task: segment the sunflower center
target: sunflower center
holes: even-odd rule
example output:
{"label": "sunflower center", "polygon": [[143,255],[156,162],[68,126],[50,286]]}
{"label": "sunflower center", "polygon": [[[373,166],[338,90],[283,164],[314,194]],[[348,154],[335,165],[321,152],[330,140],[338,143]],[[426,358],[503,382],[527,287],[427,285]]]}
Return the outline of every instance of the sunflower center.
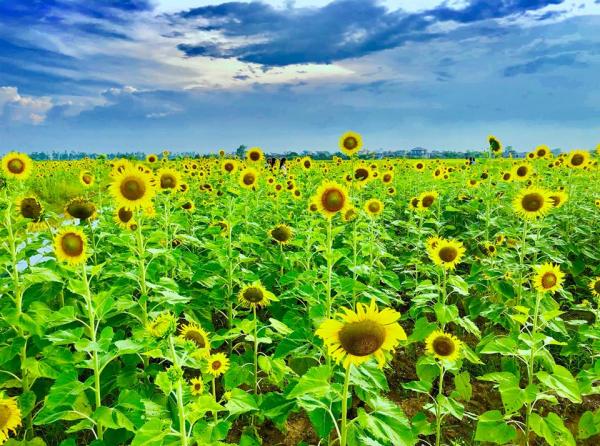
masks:
{"label": "sunflower center", "polygon": [[559,196],[552,196],[550,197],[553,203],[553,206],[556,207],[561,203],[561,200]]}
{"label": "sunflower center", "polygon": [[339,340],[341,345],[346,352],[355,356],[367,356],[377,351],[383,344],[385,340],[386,334],[384,326],[374,321],[363,321],[346,324],[339,333]]}
{"label": "sunflower center", "polygon": [[118,211],[118,216],[120,221],[124,223],[126,223],[130,221],[133,215],[133,212],[123,207],[121,207]]}
{"label": "sunflower center", "polygon": [[[120,190],[122,195],[129,200],[139,200],[145,195],[146,189],[144,182],[140,178],[134,177],[128,177],[121,183]],[[162,184],[162,178],[161,180],[161,186]]]}
{"label": "sunflower center", "polygon": [[336,189],[328,189],[323,193],[321,198],[323,207],[330,212],[337,212],[341,210],[344,206],[345,198],[343,194],[340,190]]}
{"label": "sunflower center", "polygon": [[451,356],[454,352],[456,347],[453,341],[449,338],[445,336],[440,336],[435,338],[432,344],[433,349],[436,354],[440,356],[445,357]]}
{"label": "sunflower center", "polygon": [[63,236],[61,241],[61,245],[63,250],[65,254],[72,257],[76,257],[82,254],[84,248],[84,244],[81,236],[75,233],[68,233]]}
{"label": "sunflower center", "polygon": [[84,174],[82,177],[83,182],[86,184],[90,184],[92,181],[92,176],[90,175]]}
{"label": "sunflower center", "polygon": [[211,366],[214,371],[216,371],[220,369],[222,365],[221,361],[217,360],[216,360],[212,362]]}
{"label": "sunflower center", "polygon": [[254,303],[258,303],[262,301],[264,296],[262,290],[256,287],[249,287],[244,293],[244,299],[249,302]]}
{"label": "sunflower center", "polygon": [[77,218],[81,220],[86,220],[92,216],[95,210],[93,203],[82,201],[77,201],[72,203],[67,206],[67,211],[72,217]]}
{"label": "sunflower center", "polygon": [[9,161],[7,165],[9,171],[14,174],[18,174],[22,173],[25,169],[25,163],[21,160],[17,158],[14,158]]}
{"label": "sunflower center", "polygon": [[391,175],[389,174],[384,174],[383,179],[384,183],[385,181],[386,183],[391,181]]}
{"label": "sunflower center", "polygon": [[246,173],[243,177],[243,183],[248,186],[252,185],[255,181],[255,176],[251,173]]}
{"label": "sunflower center", "polygon": [[458,255],[458,252],[454,247],[448,246],[441,248],[439,252],[439,256],[441,260],[447,263],[449,263],[455,260]]}
{"label": "sunflower center", "polygon": [[175,177],[173,175],[169,174],[163,174],[160,179],[160,184],[163,189],[169,188],[173,188],[175,187],[177,182]]}
{"label": "sunflower center", "polygon": [[431,206],[433,203],[435,199],[436,198],[432,195],[427,195],[423,197],[422,202],[422,206],[426,208]]}
{"label": "sunflower center", "polygon": [[310,161],[305,161],[304,163],[304,167],[308,169],[308,167],[309,169],[311,165]]}
{"label": "sunflower center", "polygon": [[516,172],[518,176],[519,176],[523,177],[527,175],[528,170],[526,166],[522,166],[518,168]]}
{"label": "sunflower center", "polygon": [[202,390],[202,384],[200,383],[195,383],[194,386],[194,390],[198,391]]}
{"label": "sunflower center", "polygon": [[234,166],[233,165],[232,163],[226,163],[224,167],[227,172],[231,172],[232,171]]}
{"label": "sunflower center", "polygon": [[579,154],[575,154],[572,158],[571,160],[571,164],[575,166],[578,166],[584,163],[584,158],[583,156]]}
{"label": "sunflower center", "polygon": [[257,151],[252,151],[250,154],[250,159],[253,161],[258,161],[260,158],[260,153]]}
{"label": "sunflower center", "polygon": [[192,204],[191,202],[187,202],[183,204],[182,208],[186,210],[190,210],[192,208]]}
{"label": "sunflower center", "polygon": [[545,156],[546,155],[546,151],[543,149],[542,149],[538,151],[538,156],[541,157]]}
{"label": "sunflower center", "polygon": [[41,204],[34,198],[26,198],[21,201],[20,209],[22,216],[30,219],[37,220],[41,217],[42,209]]}
{"label": "sunflower center", "polygon": [[595,292],[600,294],[600,280],[597,280],[594,284],[594,285],[593,289],[594,287]]}
{"label": "sunflower center", "polygon": [[187,340],[194,342],[195,345],[199,348],[205,348],[206,346],[206,342],[204,336],[199,332],[195,330],[188,330],[185,335],[184,338]]}
{"label": "sunflower center", "polygon": [[288,241],[291,235],[289,230],[285,227],[283,226],[279,226],[272,230],[271,234],[274,239],[280,242],[284,242]]}
{"label": "sunflower center", "polygon": [[380,208],[379,203],[375,202],[371,202],[368,207],[370,212],[375,213],[379,212]]}
{"label": "sunflower center", "polygon": [[9,420],[12,414],[11,408],[9,406],[4,404],[0,404],[0,432],[1,432],[6,429]]}
{"label": "sunflower center", "polygon": [[531,193],[527,194],[523,197],[521,202],[523,209],[530,212],[534,212],[538,211],[543,207],[544,201],[543,196],[538,193]]}
{"label": "sunflower center", "polygon": [[510,175],[509,173],[505,173],[503,176],[503,179],[506,180],[510,179]]}
{"label": "sunflower center", "polygon": [[369,174],[367,169],[363,168],[357,168],[355,172],[355,179],[360,180],[364,180],[369,177],[368,176]]}
{"label": "sunflower center", "polygon": [[555,274],[551,272],[546,272],[542,277],[541,281],[543,289],[549,289],[556,285],[557,281],[557,278]]}
{"label": "sunflower center", "polygon": [[420,200],[418,198],[414,198],[411,200],[411,204],[413,207],[417,207],[419,204]]}
{"label": "sunflower center", "polygon": [[348,150],[353,150],[358,146],[358,142],[356,138],[352,136],[348,136],[350,137],[346,137],[343,142],[343,146]]}

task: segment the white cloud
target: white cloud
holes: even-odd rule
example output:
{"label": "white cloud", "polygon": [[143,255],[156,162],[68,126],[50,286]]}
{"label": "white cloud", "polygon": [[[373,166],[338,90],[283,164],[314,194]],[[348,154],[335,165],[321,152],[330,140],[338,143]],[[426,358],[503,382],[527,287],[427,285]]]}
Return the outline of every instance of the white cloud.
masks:
{"label": "white cloud", "polygon": [[0,87],[0,116],[5,117],[12,121],[24,122],[36,125],[43,123],[45,121],[47,114],[54,106],[51,98],[44,96],[37,97],[20,95],[16,87],[8,86]]}

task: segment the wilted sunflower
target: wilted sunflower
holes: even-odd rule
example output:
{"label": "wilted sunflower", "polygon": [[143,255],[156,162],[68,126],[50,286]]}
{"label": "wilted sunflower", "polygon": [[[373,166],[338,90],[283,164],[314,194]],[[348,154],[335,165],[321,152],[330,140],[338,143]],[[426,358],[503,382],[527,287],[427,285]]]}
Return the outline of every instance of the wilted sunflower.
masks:
{"label": "wilted sunflower", "polygon": [[54,250],[58,261],[66,262],[70,265],[76,265],[84,263],[87,257],[87,238],[83,231],[77,228],[72,227],[68,227],[60,230],[58,234],[54,238]]}
{"label": "wilted sunflower", "polygon": [[455,361],[459,358],[462,345],[462,342],[457,338],[440,330],[436,330],[429,335],[426,339],[426,352],[439,360],[451,362]]}
{"label": "wilted sunflower", "polygon": [[162,191],[171,192],[177,192],[181,183],[181,174],[176,170],[172,168],[162,168],[157,171],[158,186]]}
{"label": "wilted sunflower", "polygon": [[595,297],[600,297],[600,277],[597,277],[591,281],[589,285],[592,295],[597,296]]}
{"label": "wilted sunflower", "polygon": [[89,187],[93,185],[95,179],[94,175],[90,172],[86,170],[84,170],[80,172],[79,177],[80,183],[85,187]]}
{"label": "wilted sunflower", "polygon": [[23,197],[17,200],[17,209],[20,216],[27,219],[31,220],[36,223],[41,221],[43,216],[44,210],[42,205],[40,201],[35,197],[31,196]]}
{"label": "wilted sunflower", "polygon": [[489,257],[494,257],[497,253],[497,248],[495,244],[490,242],[486,242],[481,245],[481,249],[484,254]]}
{"label": "wilted sunflower", "polygon": [[159,339],[163,338],[175,332],[177,325],[176,319],[172,313],[167,311],[160,314],[155,318],[147,323],[146,327],[146,331],[153,337]]}
{"label": "wilted sunflower", "polygon": [[133,212],[126,207],[121,207],[116,211],[114,219],[116,223],[120,226],[124,228],[126,228],[129,223],[133,221]]}
{"label": "wilted sunflower", "polygon": [[152,199],[156,193],[155,178],[150,174],[141,171],[135,167],[127,166],[113,176],[113,180],[109,188],[111,193],[116,200],[119,207],[127,207],[131,209],[146,208],[152,204]]}
{"label": "wilted sunflower", "polygon": [[549,195],[553,205],[555,208],[559,208],[563,206],[566,202],[568,198],[568,195],[563,191],[557,191],[555,192],[551,192]]}
{"label": "wilted sunflower", "polygon": [[16,434],[16,429],[21,426],[21,412],[14,398],[7,398],[0,396],[0,445],[5,443],[8,439],[11,432]]}
{"label": "wilted sunflower", "polygon": [[343,213],[350,204],[349,201],[347,189],[336,182],[325,181],[319,188],[313,199],[317,205],[320,212],[327,218],[331,218],[339,212]]}
{"label": "wilted sunflower", "polygon": [[238,164],[235,160],[224,160],[221,164],[221,170],[222,172],[227,174],[235,172],[237,170]]}
{"label": "wilted sunflower", "polygon": [[496,156],[500,156],[502,154],[503,150],[502,144],[499,139],[492,135],[488,136],[488,141],[490,148],[491,152]]}
{"label": "wilted sunflower", "polygon": [[559,266],[551,263],[546,263],[542,265],[534,267],[535,273],[533,280],[533,285],[538,292],[550,292],[552,293],[562,288],[562,284],[565,274],[561,271]]}
{"label": "wilted sunflower", "polygon": [[238,297],[240,302],[246,306],[251,308],[256,307],[263,307],[269,305],[270,300],[275,300],[275,296],[264,288],[264,286],[258,281],[257,281],[249,285],[244,286],[240,291]]}
{"label": "wilted sunflower", "polygon": [[32,171],[33,162],[29,156],[23,153],[11,152],[2,157],[2,168],[8,178],[14,178],[20,180],[24,180],[28,178]]}
{"label": "wilted sunflower", "polygon": [[346,209],[342,215],[342,217],[343,221],[347,223],[352,221],[355,220],[358,215],[355,208],[351,206]]}
{"label": "wilted sunflower", "polygon": [[569,152],[567,160],[567,165],[572,168],[576,168],[578,169],[586,167],[590,159],[590,155],[588,151],[582,150],[574,150]]}
{"label": "wilted sunflower", "polygon": [[190,391],[193,396],[198,396],[202,394],[204,390],[204,384],[201,378],[199,377],[195,377],[190,380]]}
{"label": "wilted sunflower", "polygon": [[553,206],[553,202],[550,197],[550,193],[543,189],[534,187],[520,191],[513,201],[513,208],[516,213],[523,218],[528,219],[534,219],[545,215]]}
{"label": "wilted sunflower", "polygon": [[240,172],[239,183],[243,188],[250,189],[254,188],[256,186],[258,179],[258,175],[259,175],[257,170],[253,168],[246,168]]}
{"label": "wilted sunflower", "polygon": [[430,192],[425,192],[423,193],[419,196],[420,204],[418,208],[420,210],[426,210],[433,206],[435,202],[439,195],[436,191],[428,191]]}
{"label": "wilted sunflower", "polygon": [[95,218],[96,214],[96,207],[93,202],[82,197],[78,197],[70,200],[66,205],[64,210],[70,217],[79,219],[83,221]]}
{"label": "wilted sunflower", "polygon": [[227,372],[229,365],[230,361],[224,353],[217,353],[209,356],[207,360],[207,365],[205,371],[211,375],[217,377]]}
{"label": "wilted sunflower", "polygon": [[445,269],[454,269],[464,255],[465,249],[460,241],[452,240],[440,239],[436,246],[432,249],[429,252],[430,257],[436,265],[441,266]]}
{"label": "wilted sunflower", "polygon": [[370,199],[365,203],[364,208],[368,215],[372,216],[376,216],[381,214],[383,212],[384,206],[383,202],[380,200],[375,198],[371,198],[373,199]]}
{"label": "wilted sunflower", "polygon": [[340,138],[339,143],[339,147],[342,152],[348,156],[352,156],[356,154],[362,147],[363,143],[361,135],[355,132],[350,131],[343,134]]}
{"label": "wilted sunflower", "polygon": [[202,327],[194,322],[190,322],[182,326],[180,331],[179,338],[184,341],[188,341],[194,344],[197,349],[203,351],[208,351],[210,348],[210,343],[209,339],[208,334]]}
{"label": "wilted sunflower", "polygon": [[250,162],[257,163],[263,160],[264,156],[264,155],[261,149],[257,147],[251,147],[246,154],[246,160]]}
{"label": "wilted sunflower", "polygon": [[293,235],[292,229],[288,226],[284,224],[279,224],[273,228],[268,231],[271,238],[276,242],[281,244],[285,244],[289,243]]}
{"label": "wilted sunflower", "polygon": [[324,321],[316,332],[316,335],[323,339],[329,355],[337,362],[342,364],[346,369],[353,363],[356,367],[374,357],[382,368],[386,361],[385,354],[394,350],[400,341],[407,339],[406,334],[398,322],[401,313],[389,308],[380,311],[373,300],[369,306],[358,302],[356,312],[348,308],[342,308],[343,312],[337,313],[334,319]]}

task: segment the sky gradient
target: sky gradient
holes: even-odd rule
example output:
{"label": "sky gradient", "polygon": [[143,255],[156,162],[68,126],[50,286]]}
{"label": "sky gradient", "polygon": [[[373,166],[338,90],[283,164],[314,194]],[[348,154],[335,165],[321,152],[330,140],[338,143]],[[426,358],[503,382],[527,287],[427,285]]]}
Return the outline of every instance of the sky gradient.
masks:
{"label": "sky gradient", "polygon": [[11,150],[157,151],[162,150],[206,152],[255,144],[269,151],[302,150],[335,150],[338,136],[348,129],[363,133],[367,149],[404,149],[420,146],[435,149],[474,149],[482,147],[490,132],[518,150],[529,150],[540,143],[567,149],[595,147],[600,141],[600,0],[461,0],[451,1],[348,0],[246,1],[222,3],[204,0],[0,0],[0,152]]}

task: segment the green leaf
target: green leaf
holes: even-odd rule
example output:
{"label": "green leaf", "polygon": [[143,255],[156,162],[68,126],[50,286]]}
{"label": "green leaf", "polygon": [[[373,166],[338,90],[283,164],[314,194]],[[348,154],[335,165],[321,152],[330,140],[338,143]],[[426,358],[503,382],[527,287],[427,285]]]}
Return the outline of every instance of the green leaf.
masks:
{"label": "green leaf", "polygon": [[556,414],[551,412],[544,418],[535,412],[531,414],[530,425],[533,431],[539,436],[545,439],[550,446],[576,446],[575,441],[570,431],[565,426],[561,418]]}
{"label": "green leaf", "polygon": [[578,428],[578,438],[583,440],[598,434],[600,434],[600,410],[596,410],[595,412],[587,411],[582,415],[579,421]]}
{"label": "green leaf", "polygon": [[459,395],[462,400],[467,401],[471,400],[472,394],[472,387],[470,381],[470,377],[469,373],[465,371],[455,376],[454,380],[455,384],[455,388]]}
{"label": "green leaf", "polygon": [[545,371],[541,371],[536,374],[539,380],[550,389],[556,392],[557,395],[561,397],[566,398],[575,403],[581,403],[582,401],[578,383],[569,370],[564,367],[559,365],[555,365],[552,376]]}
{"label": "green leaf", "polygon": [[142,426],[136,434],[130,446],[162,446],[164,438],[170,433],[170,429],[171,421],[164,419],[152,419]]}
{"label": "green leaf", "polygon": [[434,306],[434,311],[436,315],[437,321],[441,324],[445,325],[451,322],[455,322],[459,315],[459,311],[456,305],[446,305],[438,301]]}
{"label": "green leaf", "polygon": [[105,427],[111,429],[119,429],[123,428],[129,431],[134,432],[135,428],[132,422],[122,413],[119,410],[102,406],[97,408],[94,412],[93,417],[96,421],[100,423]]}
{"label": "green leaf", "polygon": [[332,370],[327,365],[323,365],[311,369],[301,377],[298,383],[287,396],[288,399],[297,398],[307,394],[315,396],[324,396],[329,392],[330,388],[329,378]]}
{"label": "green leaf", "polygon": [[361,426],[377,439],[387,444],[391,443],[396,446],[411,446],[415,444],[417,440],[413,433],[409,422],[400,406],[389,400],[379,395],[375,395],[366,402],[371,411],[369,412],[362,408],[359,409],[357,418]]}
{"label": "green leaf", "polygon": [[231,396],[227,403],[226,402],[225,408],[229,411],[231,415],[237,415],[245,413],[259,410],[259,407],[254,395],[246,392],[238,388],[236,388],[231,391]]}
{"label": "green leaf", "polygon": [[505,444],[515,439],[516,435],[516,429],[512,426],[507,424],[504,420],[500,411],[498,410],[492,410],[484,413],[479,416],[475,436],[475,441],[485,441],[497,444]]}

